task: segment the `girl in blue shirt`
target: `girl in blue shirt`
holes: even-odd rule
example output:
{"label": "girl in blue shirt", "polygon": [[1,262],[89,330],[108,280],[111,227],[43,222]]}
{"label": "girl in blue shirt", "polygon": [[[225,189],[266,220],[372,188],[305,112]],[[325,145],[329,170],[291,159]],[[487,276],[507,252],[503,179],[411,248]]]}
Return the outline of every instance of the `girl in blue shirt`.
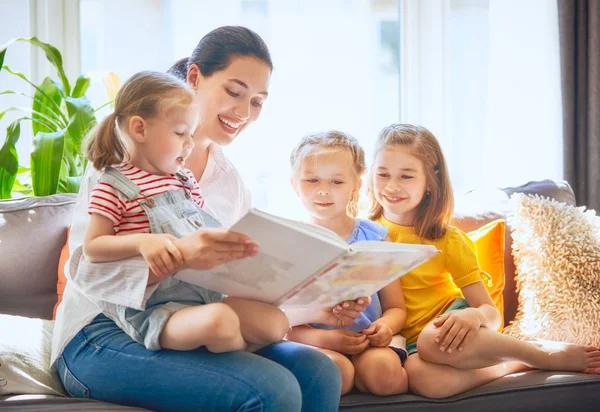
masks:
{"label": "girl in blue shirt", "polygon": [[[392,395],[406,392],[408,387],[407,375],[401,363],[406,359],[405,349],[390,346],[393,336],[402,329],[407,316],[400,282],[394,282],[372,296],[372,302],[351,326],[340,329],[318,324],[296,326],[287,335],[287,339],[317,347],[334,361],[340,370],[342,377],[342,394],[348,393],[355,386],[360,392],[368,392],[378,395]],[[364,151],[353,137],[337,131],[307,135],[295,148],[290,158],[293,171],[292,180],[294,187],[310,217],[311,223],[330,229],[351,244],[363,240],[382,241],[387,239],[387,228],[370,221],[356,218],[358,211],[358,196],[361,185],[361,177],[365,171]]]}

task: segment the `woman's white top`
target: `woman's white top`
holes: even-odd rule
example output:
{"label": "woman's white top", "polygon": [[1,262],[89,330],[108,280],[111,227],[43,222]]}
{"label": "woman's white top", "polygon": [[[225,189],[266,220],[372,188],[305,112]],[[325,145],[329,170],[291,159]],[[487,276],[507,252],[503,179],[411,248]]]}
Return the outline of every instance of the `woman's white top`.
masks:
{"label": "woman's white top", "polygon": [[[147,287],[149,268],[144,259],[140,256],[111,263],[93,264],[87,261],[82,253],[82,246],[89,220],[88,205],[91,191],[101,174],[90,165],[83,176],[73,218],[69,240],[70,258],[63,269],[68,280],[61,303],[57,311],[53,335],[51,363],[53,365],[71,339],[84,327],[90,323],[102,311],[96,302],[104,301],[143,310],[147,300],[155,288]],[[238,172],[225,156],[221,147],[215,144],[211,144],[206,168],[199,182],[201,193],[205,201],[204,209],[214,216],[226,227],[230,226],[247,212],[251,206],[251,197]]]}

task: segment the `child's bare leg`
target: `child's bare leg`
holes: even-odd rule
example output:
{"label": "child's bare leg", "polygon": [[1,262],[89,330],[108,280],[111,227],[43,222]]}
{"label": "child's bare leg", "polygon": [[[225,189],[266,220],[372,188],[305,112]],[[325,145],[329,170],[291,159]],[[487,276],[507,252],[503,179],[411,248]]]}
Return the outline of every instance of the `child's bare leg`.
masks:
{"label": "child's bare leg", "polygon": [[289,330],[289,323],[287,318],[283,312],[278,308],[272,305],[245,299],[231,297],[227,297],[224,301],[225,304],[234,310],[238,317],[242,335],[245,341],[252,346],[253,350],[256,350],[263,346],[282,340]]}
{"label": "child's bare leg", "polygon": [[424,397],[431,398],[443,398],[455,395],[466,391],[490,382],[512,373],[520,372],[531,369],[522,363],[516,362],[510,362],[480,369],[458,369],[450,366],[426,362],[419,357],[419,352],[410,356],[403,366],[410,377],[408,381],[411,392]]}
{"label": "child's bare leg", "polygon": [[362,392],[368,392],[373,394],[382,396],[399,394],[407,392],[408,388],[408,378],[406,370],[403,368],[399,357],[391,348],[385,348],[369,347],[363,352],[357,355],[353,356],[352,361],[356,370],[355,377],[355,383],[357,388]]}
{"label": "child's bare leg", "polygon": [[183,351],[192,350],[205,345],[209,351],[216,353],[243,350],[246,346],[240,330],[240,322],[236,313],[227,305],[220,303],[213,303],[204,305],[192,306],[181,309],[174,313],[166,323],[160,336],[160,344],[162,348]]}
{"label": "child's bare leg", "polygon": [[544,345],[519,340],[485,328],[480,328],[471,341],[465,346],[463,351],[454,350],[451,354],[440,350],[440,345],[434,341],[438,331],[431,323],[421,333],[418,340],[418,348],[421,359],[434,363],[447,365],[462,369],[474,369],[487,367],[508,361],[518,361],[534,368],[550,370],[574,371],[592,374],[600,374],[600,351],[596,347],[568,344],[562,344],[553,342],[554,348]]}
{"label": "child's bare leg", "polygon": [[354,386],[355,376],[355,370],[354,366],[350,360],[344,355],[338,352],[328,349],[316,348],[320,351],[327,355],[336,365],[339,369],[341,374],[342,380],[342,386],[341,395],[344,395],[350,392]]}

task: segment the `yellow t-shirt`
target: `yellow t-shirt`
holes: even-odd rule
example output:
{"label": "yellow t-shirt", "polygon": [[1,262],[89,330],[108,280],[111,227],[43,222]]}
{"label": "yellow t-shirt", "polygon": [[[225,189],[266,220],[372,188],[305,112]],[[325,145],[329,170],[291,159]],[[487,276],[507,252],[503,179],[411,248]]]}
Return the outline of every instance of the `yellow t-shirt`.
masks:
{"label": "yellow t-shirt", "polygon": [[446,234],[437,240],[432,240],[420,238],[413,227],[398,225],[382,217],[375,222],[389,228],[389,235],[393,242],[413,244],[426,244],[435,246],[441,253],[400,278],[407,310],[407,317],[405,325],[401,333],[406,339],[408,343],[416,342],[419,334],[425,327],[429,323],[445,311],[456,298],[463,297],[460,289],[471,284],[487,279],[487,275],[480,269],[475,252],[475,246],[465,233],[453,226],[448,226]]}

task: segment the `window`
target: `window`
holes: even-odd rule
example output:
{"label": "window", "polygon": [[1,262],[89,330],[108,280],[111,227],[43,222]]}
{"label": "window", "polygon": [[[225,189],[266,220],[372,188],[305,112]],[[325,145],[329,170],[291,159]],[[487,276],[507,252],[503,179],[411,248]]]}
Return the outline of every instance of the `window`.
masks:
{"label": "window", "polygon": [[[123,80],[139,70],[165,70],[180,57],[188,56],[204,33],[224,24],[244,25],[258,32],[269,46],[275,66],[268,99],[260,119],[242,134],[241,138],[225,150],[253,193],[254,206],[289,217],[302,217],[302,209],[290,185],[288,155],[297,142],[305,133],[336,128],[354,135],[362,143],[370,160],[376,135],[385,126],[398,121],[425,125],[438,137],[446,154],[455,191],[460,194],[472,188],[517,185],[533,179],[562,178],[562,132],[557,11],[555,2],[544,0],[333,0],[223,0],[219,2],[186,0],[81,0],[81,68],[97,80],[109,70],[118,73]],[[101,82],[95,82],[90,93],[96,107],[106,99]],[[132,14],[144,25],[130,23]]]}
{"label": "window", "polygon": [[[399,120],[399,57],[398,6],[396,1],[340,0],[295,0],[291,1],[261,0],[186,1],[182,0],[162,1],[131,0],[125,1],[81,0],[81,42],[82,70],[97,79],[110,70],[118,73],[124,80],[139,70],[165,70],[178,59],[189,55],[202,36],[218,26],[229,24],[245,25],[260,34],[269,46],[275,66],[271,81],[270,94],[259,120],[248,128],[226,151],[252,192],[254,206],[286,216],[299,217],[304,213],[289,183],[289,154],[301,137],[307,133],[335,128],[350,133],[359,139],[367,151],[371,151],[377,132],[386,125]],[[96,82],[90,92],[94,105],[102,104],[105,95],[101,82]],[[146,22],[143,26],[131,24],[131,15]],[[271,161],[264,162],[266,155]]]}

